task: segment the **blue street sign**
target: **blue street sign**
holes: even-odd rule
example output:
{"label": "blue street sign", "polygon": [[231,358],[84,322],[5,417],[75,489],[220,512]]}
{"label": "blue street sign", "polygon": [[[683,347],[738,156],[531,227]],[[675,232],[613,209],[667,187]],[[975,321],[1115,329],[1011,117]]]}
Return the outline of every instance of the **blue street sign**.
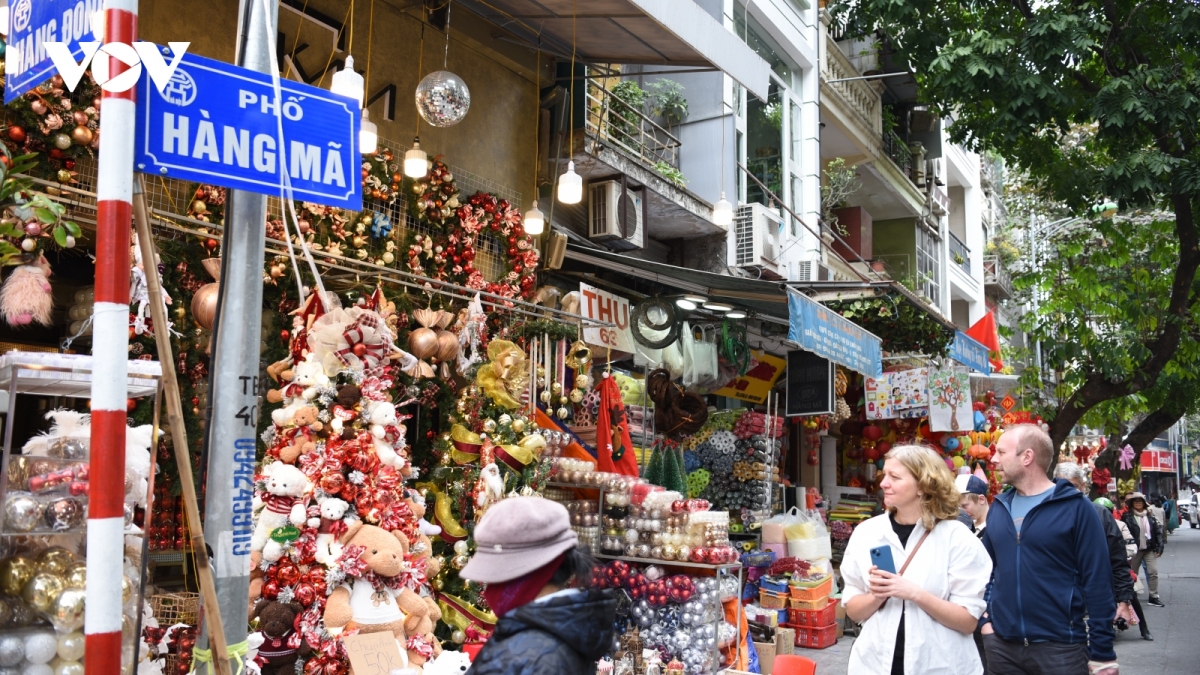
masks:
{"label": "blue street sign", "polygon": [[985,374],[990,374],[989,348],[961,331],[956,330],[954,340],[949,354],[952,359],[975,370]]}
{"label": "blue street sign", "polygon": [[[361,114],[357,101],[322,89],[285,80],[281,82],[282,106],[276,101],[270,76],[187,53],[161,94],[147,77],[139,83],[135,163],[140,172],[278,196],[286,170],[296,199],[357,211],[362,210],[362,200],[358,143]],[[277,119],[282,112],[283,144],[279,142]]]}
{"label": "blue street sign", "polygon": [[102,10],[103,0],[16,0],[9,3],[9,31],[5,53],[5,104],[9,103],[53,76],[56,70],[44,47],[45,42],[66,42],[77,62],[85,55],[79,44],[81,39],[86,42],[100,39],[92,35],[91,16]]}
{"label": "blue street sign", "polygon": [[881,340],[870,332],[844,318],[832,310],[789,288],[789,340],[798,343],[802,348],[870,377],[879,378],[882,374],[882,355]]}

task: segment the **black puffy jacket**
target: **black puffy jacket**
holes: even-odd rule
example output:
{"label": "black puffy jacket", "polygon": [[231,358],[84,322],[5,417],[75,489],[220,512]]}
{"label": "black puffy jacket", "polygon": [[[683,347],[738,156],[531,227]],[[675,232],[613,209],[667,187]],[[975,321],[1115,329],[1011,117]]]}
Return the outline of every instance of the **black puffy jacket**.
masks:
{"label": "black puffy jacket", "polygon": [[[1147,549],[1153,551],[1157,554],[1161,554],[1163,550],[1163,543],[1162,536],[1159,530],[1159,524],[1147,508],[1145,513],[1150,532],[1146,535],[1147,543]],[[1124,514],[1122,519],[1128,527],[1135,542],[1139,542],[1141,534],[1137,519],[1137,515],[1132,508],[1128,508]]]}
{"label": "black puffy jacket", "polygon": [[1111,511],[1098,504],[1094,504],[1095,508],[1103,526],[1108,547],[1113,579],[1114,594],[1116,602],[1131,603],[1134,595],[1134,586],[1126,553],[1124,538]]}
{"label": "black puffy jacket", "polygon": [[495,631],[478,655],[468,671],[468,675],[589,675],[595,673],[597,661],[611,649],[616,612],[616,599],[607,592],[593,591],[555,598],[545,602],[522,606],[500,618]]}

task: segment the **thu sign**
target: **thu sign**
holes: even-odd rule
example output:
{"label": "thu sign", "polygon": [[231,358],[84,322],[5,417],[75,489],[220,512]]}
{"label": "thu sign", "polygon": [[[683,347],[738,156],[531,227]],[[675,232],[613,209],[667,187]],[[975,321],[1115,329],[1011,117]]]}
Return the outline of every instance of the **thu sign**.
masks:
{"label": "thu sign", "polygon": [[630,326],[630,304],[628,299],[607,292],[584,283],[580,283],[581,305],[581,314],[586,318],[596,321],[614,324],[615,327],[584,327],[584,341],[589,344],[619,352],[632,353],[636,350]]}

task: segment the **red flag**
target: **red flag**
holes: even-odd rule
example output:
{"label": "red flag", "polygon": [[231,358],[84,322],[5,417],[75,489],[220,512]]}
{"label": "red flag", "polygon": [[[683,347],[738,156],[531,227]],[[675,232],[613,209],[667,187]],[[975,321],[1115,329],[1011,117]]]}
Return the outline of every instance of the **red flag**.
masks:
{"label": "red flag", "polygon": [[994,311],[989,311],[964,333],[989,348],[989,360],[994,371],[1001,371],[1004,366],[1001,355],[1001,348]]}
{"label": "red flag", "polygon": [[603,376],[599,383],[600,402],[597,423],[597,470],[636,477],[638,473],[636,458],[634,453],[626,415],[619,387],[612,376]]}

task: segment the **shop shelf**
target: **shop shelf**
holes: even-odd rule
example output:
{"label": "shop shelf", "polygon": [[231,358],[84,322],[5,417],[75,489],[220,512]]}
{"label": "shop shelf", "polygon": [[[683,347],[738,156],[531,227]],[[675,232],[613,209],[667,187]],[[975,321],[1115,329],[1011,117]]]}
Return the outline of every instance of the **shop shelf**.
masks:
{"label": "shop shelf", "polygon": [[596,554],[595,558],[610,560],[622,560],[628,562],[657,565],[665,567],[675,567],[717,570],[739,569],[741,566],[740,562],[717,564],[709,564],[673,561],[650,558],[644,558],[603,554]]}
{"label": "shop shelf", "polygon": [[[87,355],[28,352],[10,352],[0,357],[0,389],[8,389],[14,377],[17,381],[17,391],[23,394],[91,398],[91,384],[92,357]],[[128,361],[128,397],[137,398],[155,394],[161,374],[161,365],[156,361]]]}

